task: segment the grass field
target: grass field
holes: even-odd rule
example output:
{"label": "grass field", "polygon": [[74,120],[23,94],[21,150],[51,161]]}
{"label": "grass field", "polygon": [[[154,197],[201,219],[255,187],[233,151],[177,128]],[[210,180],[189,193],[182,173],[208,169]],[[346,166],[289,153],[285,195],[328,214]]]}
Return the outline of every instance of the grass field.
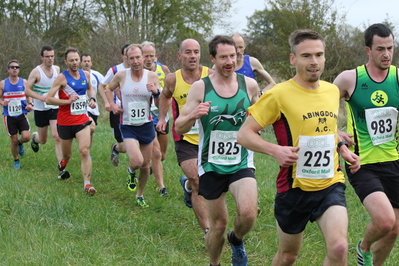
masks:
{"label": "grass field", "polygon": [[[170,193],[169,198],[161,198],[157,192],[155,180],[152,176],[145,190],[145,197],[151,208],[141,209],[134,204],[134,196],[125,186],[127,163],[127,156],[122,153],[120,167],[113,167],[109,160],[111,143],[114,141],[104,112],[100,118],[91,153],[93,160],[93,174],[92,183],[99,192],[93,197],[86,196],[83,192],[83,183],[80,171],[80,160],[75,142],[72,160],[67,167],[72,177],[64,182],[57,179],[58,172],[52,139],[45,145],[41,145],[39,153],[34,153],[31,149],[29,143],[25,144],[25,155],[21,159],[21,170],[14,170],[9,145],[10,141],[2,125],[0,129],[1,151],[0,170],[1,180],[0,193],[0,265],[205,265],[209,265],[205,248],[203,235],[194,217],[192,210],[185,206],[182,199],[182,190],[178,181],[182,173],[177,164],[172,144],[170,144],[166,160],[164,163],[165,183]],[[270,265],[277,246],[276,230],[273,214],[273,203],[275,191],[275,180],[278,169],[276,162],[270,156],[256,155],[257,177],[259,189],[259,205],[262,210],[254,229],[245,239],[250,265]],[[369,219],[350,186],[347,186],[347,198],[349,217],[349,265],[356,265],[355,244],[361,236]],[[306,230],[302,248],[296,266],[321,265],[325,255],[324,242],[316,224],[309,224]],[[231,249],[226,243],[222,259],[222,265],[230,265]],[[394,249],[386,265],[398,265],[398,250]],[[229,211],[233,215],[234,206],[231,197],[228,198]],[[272,132],[269,128],[263,136],[272,141]],[[31,121],[32,131],[36,128]],[[233,227],[230,220],[229,230]],[[34,114],[28,114],[31,120]]]}

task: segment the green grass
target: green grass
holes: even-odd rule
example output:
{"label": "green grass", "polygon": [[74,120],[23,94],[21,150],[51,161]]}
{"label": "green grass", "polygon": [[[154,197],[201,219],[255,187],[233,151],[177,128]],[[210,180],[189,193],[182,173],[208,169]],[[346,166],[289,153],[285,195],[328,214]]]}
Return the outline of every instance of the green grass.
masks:
{"label": "green grass", "polygon": [[[70,179],[63,181],[57,179],[57,165],[52,139],[45,145],[41,145],[39,153],[34,153],[30,148],[29,143],[25,144],[26,155],[21,158],[21,170],[14,170],[9,145],[10,141],[3,127],[0,127],[1,150],[0,171],[1,175],[0,196],[0,265],[209,265],[204,243],[203,235],[194,217],[192,210],[186,207],[182,200],[182,192],[178,179],[182,173],[176,162],[173,144],[169,145],[167,159],[164,163],[165,183],[170,193],[170,198],[161,198],[157,192],[155,180],[152,176],[145,190],[145,197],[151,208],[141,209],[134,204],[134,195],[125,188],[127,156],[122,153],[120,167],[113,167],[109,160],[111,143],[114,142],[105,111],[100,118],[91,153],[93,160],[93,174],[92,183],[99,192],[93,197],[86,196],[83,192],[83,182],[80,172],[80,160],[75,142],[73,156],[68,166],[71,175]],[[279,170],[274,158],[257,154],[256,159],[257,169],[256,173],[259,189],[259,202],[262,212],[253,231],[245,239],[250,265],[270,265],[277,248],[277,241],[273,207],[276,174]],[[347,191],[349,218],[349,265],[355,265],[355,244],[361,236],[369,219],[349,185]],[[321,265],[325,254],[324,242],[316,224],[309,224],[306,230],[302,249],[296,265]],[[225,244],[221,265],[230,265],[231,249]],[[228,196],[228,206],[230,214],[229,231],[232,227],[234,204],[232,198]],[[395,248],[386,265],[395,265],[398,260],[398,253]],[[272,131],[268,128],[264,134],[267,139],[273,140]],[[31,119],[32,131],[36,128]]]}

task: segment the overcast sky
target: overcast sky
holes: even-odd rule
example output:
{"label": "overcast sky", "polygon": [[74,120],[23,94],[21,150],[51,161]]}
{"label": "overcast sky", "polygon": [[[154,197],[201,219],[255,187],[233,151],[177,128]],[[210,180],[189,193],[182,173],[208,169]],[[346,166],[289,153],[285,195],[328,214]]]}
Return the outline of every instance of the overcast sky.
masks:
{"label": "overcast sky", "polygon": [[[347,23],[362,30],[364,30],[363,24],[370,25],[374,23],[381,22],[388,16],[390,21],[398,25],[399,18],[398,14],[399,10],[399,0],[348,0],[344,1],[340,0],[335,0],[336,7],[337,7],[340,14],[347,12],[346,19]],[[232,16],[231,21],[232,25],[236,32],[242,33],[244,28],[246,28],[247,24],[246,16],[251,16],[257,10],[263,10],[265,7],[265,0],[237,0],[233,5],[231,13]],[[215,29],[215,34],[227,34],[223,29],[217,28],[219,29]]]}

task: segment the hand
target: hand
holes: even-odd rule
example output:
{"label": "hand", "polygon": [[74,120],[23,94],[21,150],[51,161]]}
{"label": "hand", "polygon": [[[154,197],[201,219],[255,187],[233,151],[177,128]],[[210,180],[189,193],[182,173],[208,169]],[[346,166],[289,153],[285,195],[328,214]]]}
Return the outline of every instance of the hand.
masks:
{"label": "hand", "polygon": [[111,111],[110,105],[107,101],[107,103],[105,103],[104,107],[105,105],[105,110],[109,112]]}
{"label": "hand", "polygon": [[27,104],[25,108],[25,109],[29,111],[29,112],[33,110],[33,106],[31,104]]}
{"label": "hand", "polygon": [[359,170],[361,166],[360,165],[360,160],[359,156],[350,151],[347,147],[343,145],[340,150],[342,151],[340,153],[343,159],[350,164],[352,165],[350,167],[349,165],[350,172],[353,174]]}
{"label": "hand", "polygon": [[165,119],[159,119],[157,124],[156,126],[156,130],[161,133],[164,134],[166,134],[166,129],[167,121],[166,123]]}
{"label": "hand", "polygon": [[147,91],[153,93],[153,94],[157,94],[158,93],[158,89],[156,88],[155,84],[150,82],[151,83],[147,83],[146,85]]}
{"label": "hand", "polygon": [[123,109],[118,105],[114,103],[112,103],[111,106],[111,111],[115,114],[119,114],[123,112]]}
{"label": "hand", "polygon": [[69,101],[71,103],[77,100],[78,98],[79,100],[79,96],[80,95],[74,94],[70,96]]}
{"label": "hand", "polygon": [[300,148],[299,147],[283,146],[276,145],[276,147],[275,152],[271,155],[276,158],[277,161],[281,167],[289,167],[293,165],[296,161],[297,161],[298,157],[297,151],[298,152]]}
{"label": "hand", "polygon": [[350,134],[345,132],[338,131],[339,136],[341,140],[345,140],[348,143],[349,147],[353,145],[357,145],[356,144],[353,140],[352,141],[353,135]]}
{"label": "hand", "polygon": [[208,114],[210,107],[211,101],[207,101],[209,102],[200,103],[192,112],[192,114],[193,118],[197,119],[203,116],[204,115],[208,115]]}
{"label": "hand", "polygon": [[92,98],[89,102],[89,107],[93,109],[96,107],[96,104],[94,100]]}
{"label": "hand", "polygon": [[3,106],[7,106],[10,101],[11,100],[4,100],[2,104]]}

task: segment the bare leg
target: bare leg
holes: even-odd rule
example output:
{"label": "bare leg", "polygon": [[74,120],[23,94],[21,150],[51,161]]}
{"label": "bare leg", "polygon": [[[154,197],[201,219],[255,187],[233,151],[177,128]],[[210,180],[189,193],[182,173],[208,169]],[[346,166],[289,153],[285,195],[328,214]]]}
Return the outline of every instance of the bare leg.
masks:
{"label": "bare leg", "polygon": [[188,182],[187,187],[192,190],[192,201],[193,209],[199,224],[203,231],[208,228],[209,228],[209,224],[207,211],[204,198],[198,194],[199,183],[198,172],[197,159],[189,159],[189,160],[182,161],[180,165],[184,173],[188,177]]}

